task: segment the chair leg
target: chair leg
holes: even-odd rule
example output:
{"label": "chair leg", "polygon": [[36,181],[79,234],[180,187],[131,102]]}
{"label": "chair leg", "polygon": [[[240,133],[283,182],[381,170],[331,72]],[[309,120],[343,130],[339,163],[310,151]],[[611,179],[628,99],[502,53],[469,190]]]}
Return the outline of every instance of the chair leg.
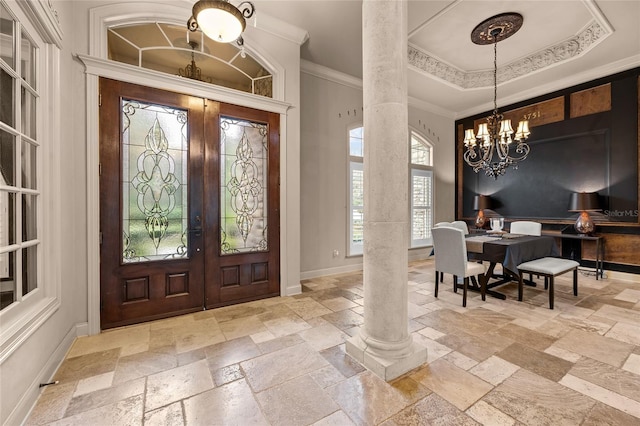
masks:
{"label": "chair leg", "polygon": [[453,275],[453,287],[454,293],[457,293],[457,279],[458,279],[456,275]]}
{"label": "chair leg", "polygon": [[469,280],[468,276],[463,279],[463,307],[466,307],[467,291]]}
{"label": "chair leg", "polygon": [[482,301],[486,301],[486,281],[484,276],[482,275],[478,275],[478,280],[480,281],[480,285],[481,297]]}
{"label": "chair leg", "polygon": [[439,279],[439,275],[440,275],[438,271],[436,269],[435,274],[435,283],[437,284]]}
{"label": "chair leg", "polygon": [[553,276],[549,276],[549,301],[550,309],[553,309],[554,307],[554,278]]}
{"label": "chair leg", "polygon": [[523,299],[523,273],[521,272],[519,273],[518,290],[518,301],[522,301]]}
{"label": "chair leg", "polygon": [[545,275],[545,290],[547,290],[549,286],[548,279],[547,275],[546,277]]}
{"label": "chair leg", "polygon": [[576,267],[573,271],[573,288],[574,296],[577,296],[578,294],[578,281],[577,283],[578,275],[578,271]]}
{"label": "chair leg", "polygon": [[438,295],[438,281],[437,276],[438,274],[436,273],[435,290],[435,296],[437,299]]}
{"label": "chair leg", "polygon": [[443,272],[440,272],[440,281],[442,284],[443,280]]}

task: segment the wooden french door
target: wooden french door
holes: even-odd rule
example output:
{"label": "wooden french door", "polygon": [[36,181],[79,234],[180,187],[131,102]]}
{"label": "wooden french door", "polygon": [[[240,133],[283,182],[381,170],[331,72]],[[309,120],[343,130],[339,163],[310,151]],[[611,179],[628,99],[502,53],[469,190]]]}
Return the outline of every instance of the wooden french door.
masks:
{"label": "wooden french door", "polygon": [[101,328],[105,329],[271,296],[279,295],[279,118],[277,114],[230,105],[199,98],[101,78],[100,135]]}

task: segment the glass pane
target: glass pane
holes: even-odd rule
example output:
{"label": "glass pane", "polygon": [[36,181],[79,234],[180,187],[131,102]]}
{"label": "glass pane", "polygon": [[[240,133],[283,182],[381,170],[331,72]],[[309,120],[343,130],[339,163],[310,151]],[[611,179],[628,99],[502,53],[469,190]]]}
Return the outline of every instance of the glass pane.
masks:
{"label": "glass pane", "polygon": [[11,186],[15,185],[15,137],[6,131],[0,130],[0,185],[4,185]]}
{"label": "glass pane", "polygon": [[4,247],[15,244],[15,225],[15,201],[16,197],[15,193],[4,191],[0,191],[0,247]]}
{"label": "glass pane", "polygon": [[35,73],[36,65],[36,47],[24,30],[22,30],[21,49],[21,76],[31,87],[35,88],[36,79],[36,71]]}
{"label": "glass pane", "polygon": [[414,137],[412,137],[411,142],[411,163],[421,165],[428,166],[432,166],[431,155],[431,147]]}
{"label": "glass pane", "polygon": [[349,131],[350,153],[351,156],[355,156],[362,157],[363,155],[363,127],[358,127],[360,128],[353,129]]}
{"label": "glass pane", "polygon": [[431,178],[428,176],[414,175],[412,178],[412,186],[413,184],[412,193],[412,206],[429,206],[431,198]]}
{"label": "glass pane", "polygon": [[268,251],[267,234],[267,192],[268,176],[267,172],[268,160],[268,126],[265,124],[222,117],[220,125],[221,217],[221,254]]}
{"label": "glass pane", "polygon": [[187,257],[188,202],[187,198],[188,128],[187,112],[185,110],[122,99],[122,212],[123,248],[122,261],[127,263]]}
{"label": "glass pane", "polygon": [[8,252],[6,253],[0,253],[0,284],[1,288],[0,295],[0,309],[4,309],[11,304],[16,301],[17,290],[16,287],[16,282],[14,277],[15,267],[15,252]]}
{"label": "glass pane", "polygon": [[14,34],[15,22],[4,5],[0,2],[0,58],[6,62],[11,68],[15,69],[14,59],[15,57],[13,39],[14,41]]}
{"label": "glass pane", "polygon": [[22,187],[25,188],[36,189],[37,163],[36,151],[37,147],[25,140],[22,144],[21,158],[22,176]]}
{"label": "glass pane", "polygon": [[352,211],[352,243],[363,243],[364,225],[364,218],[363,209],[358,209],[354,208]]}
{"label": "glass pane", "polygon": [[37,195],[23,194],[22,215],[22,241],[36,240],[38,235],[37,230]]}
{"label": "glass pane", "polygon": [[357,170],[352,170],[352,206],[363,206],[364,202],[364,187],[363,183],[364,177],[363,170],[359,170],[355,169]]}
{"label": "glass pane", "polygon": [[38,246],[34,245],[22,250],[22,294],[23,296],[36,289],[37,287],[37,260]]}
{"label": "glass pane", "polygon": [[0,69],[0,120],[11,127],[15,128],[14,115],[15,104],[14,89],[14,80],[4,69]]}
{"label": "glass pane", "polygon": [[21,129],[24,134],[34,139],[36,138],[36,98],[33,94],[23,87],[22,88],[22,129]]}
{"label": "glass pane", "polygon": [[426,239],[431,237],[431,213],[430,209],[426,209],[413,209],[412,216],[412,240],[419,240]]}

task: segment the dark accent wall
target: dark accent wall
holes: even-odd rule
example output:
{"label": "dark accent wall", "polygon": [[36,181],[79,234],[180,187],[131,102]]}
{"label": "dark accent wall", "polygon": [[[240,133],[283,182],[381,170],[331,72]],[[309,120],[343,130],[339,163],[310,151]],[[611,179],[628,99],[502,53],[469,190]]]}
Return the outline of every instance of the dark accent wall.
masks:
{"label": "dark accent wall", "polygon": [[[605,249],[605,260],[609,269],[640,273],[640,220],[638,216],[640,184],[639,173],[639,137],[640,68],[627,71],[501,108],[500,112],[533,111],[540,116],[555,114],[554,119],[532,121],[531,135],[528,140],[531,150],[528,158],[519,164],[517,170],[509,169],[505,175],[497,178],[487,177],[481,170],[477,175],[463,160],[464,147],[463,143],[464,129],[477,128],[478,120],[483,120],[491,111],[456,121],[456,156],[457,178],[456,217],[472,222],[476,214],[472,208],[474,195],[479,194],[490,195],[495,205],[488,215],[503,216],[506,222],[528,219],[543,222],[543,230],[560,230],[574,223],[578,215],[567,210],[571,192],[598,192],[603,211],[593,214],[597,227],[596,231],[610,241],[609,247],[621,253]],[[560,111],[544,111],[551,99],[564,101],[564,112]],[[588,257],[589,246],[582,253]]]}

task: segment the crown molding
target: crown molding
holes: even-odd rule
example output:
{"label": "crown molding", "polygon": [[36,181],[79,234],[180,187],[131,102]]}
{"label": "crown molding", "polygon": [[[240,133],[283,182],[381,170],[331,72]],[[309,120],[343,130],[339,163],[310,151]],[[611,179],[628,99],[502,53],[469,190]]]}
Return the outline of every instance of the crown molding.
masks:
{"label": "crown molding", "polygon": [[301,72],[339,84],[349,87],[361,90],[363,89],[362,79],[343,73],[307,60],[301,59]]}

